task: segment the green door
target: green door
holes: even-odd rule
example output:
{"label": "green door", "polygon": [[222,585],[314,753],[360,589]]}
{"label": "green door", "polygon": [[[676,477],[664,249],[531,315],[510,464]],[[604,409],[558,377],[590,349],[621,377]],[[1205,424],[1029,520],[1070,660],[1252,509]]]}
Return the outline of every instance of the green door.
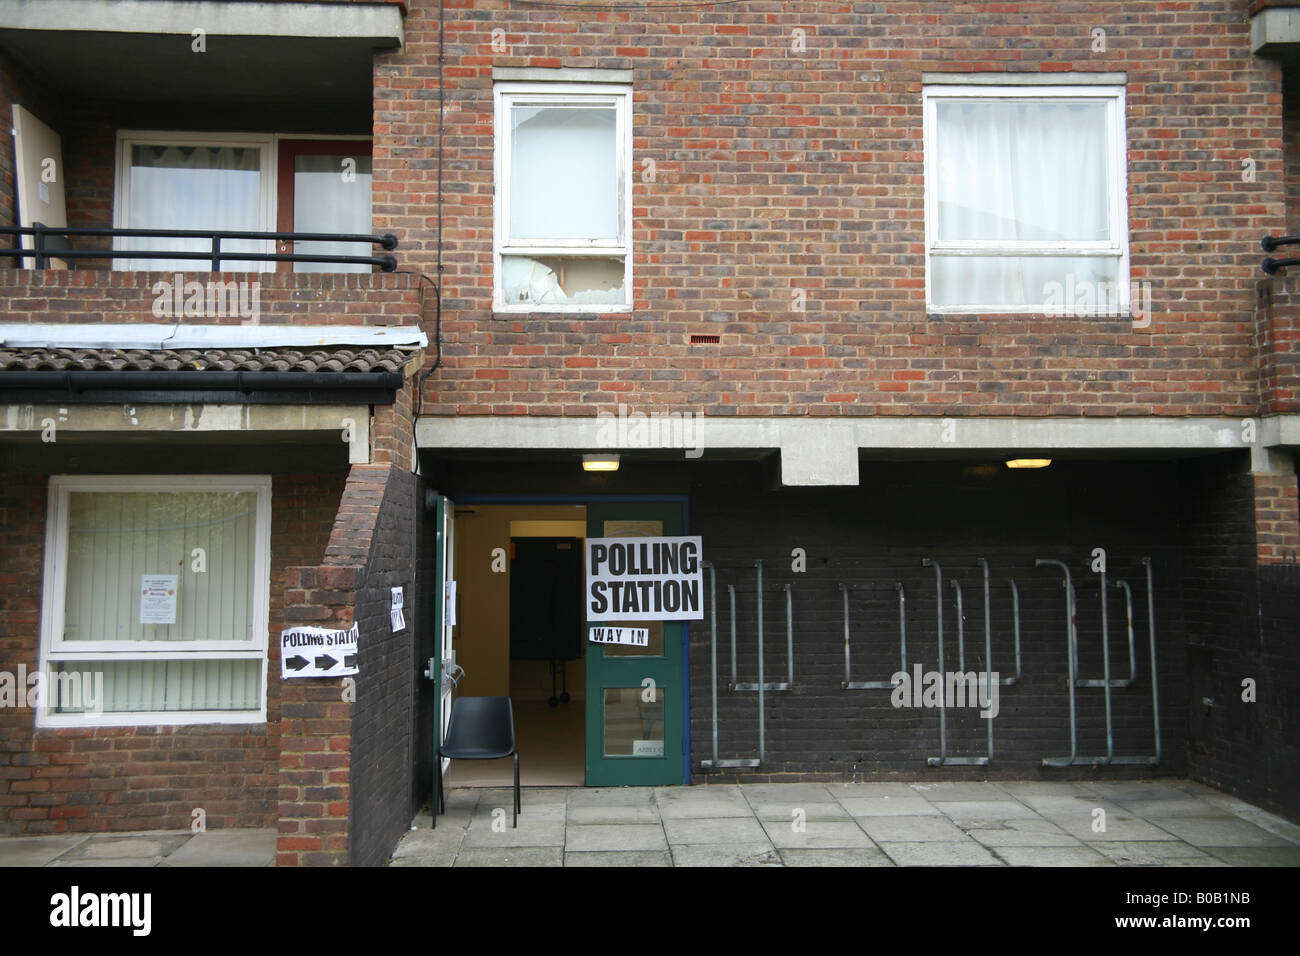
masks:
{"label": "green door", "polygon": [[[685,674],[684,627],[680,622],[628,621],[626,626],[647,628],[650,636],[646,647],[586,643],[586,782],[587,786],[663,785],[684,783],[684,716]],[[675,536],[683,534],[682,505],[675,503],[592,503],[587,505],[587,533],[590,538]],[[620,623],[603,621],[585,626],[616,626]]]}

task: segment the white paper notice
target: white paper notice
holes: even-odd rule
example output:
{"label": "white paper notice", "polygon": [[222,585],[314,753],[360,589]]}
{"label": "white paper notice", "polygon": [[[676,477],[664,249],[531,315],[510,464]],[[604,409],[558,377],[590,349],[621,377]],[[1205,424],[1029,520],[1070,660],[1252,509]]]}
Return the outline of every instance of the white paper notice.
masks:
{"label": "white paper notice", "polygon": [[456,613],[457,582],[453,580],[449,580],[444,582],[444,626],[457,626]]}
{"label": "white paper notice", "polygon": [[142,575],[140,611],[140,624],[172,624],[176,622],[178,575]]}
{"label": "white paper notice", "polygon": [[404,587],[390,588],[392,600],[390,611],[390,618],[392,631],[395,632],[405,629],[405,625],[403,613],[404,601]]}

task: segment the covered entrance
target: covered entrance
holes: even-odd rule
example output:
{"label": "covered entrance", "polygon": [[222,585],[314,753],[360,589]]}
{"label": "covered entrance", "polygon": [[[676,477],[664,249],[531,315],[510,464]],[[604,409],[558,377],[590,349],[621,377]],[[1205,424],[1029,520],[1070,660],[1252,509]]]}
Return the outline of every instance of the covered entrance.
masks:
{"label": "covered entrance", "polygon": [[[436,603],[442,706],[438,707],[439,735],[443,732],[453,698],[460,696],[509,696],[513,703],[523,786],[663,785],[687,782],[687,737],[686,624],[641,620],[625,622],[648,631],[643,647],[590,643],[584,603],[586,539],[605,537],[658,537],[684,534],[687,510],[684,498],[460,496],[436,496],[436,593],[445,597]],[[447,768],[446,784],[452,787],[510,786],[514,763],[505,761],[454,761]]]}

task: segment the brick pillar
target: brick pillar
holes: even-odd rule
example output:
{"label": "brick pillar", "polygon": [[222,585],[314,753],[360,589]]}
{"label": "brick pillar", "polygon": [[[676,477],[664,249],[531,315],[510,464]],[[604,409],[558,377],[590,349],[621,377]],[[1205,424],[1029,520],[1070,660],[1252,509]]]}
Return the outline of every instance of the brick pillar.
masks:
{"label": "brick pillar", "polygon": [[[305,678],[284,680],[281,685],[281,743],[279,768],[277,866],[348,864],[348,823],[352,704],[344,699],[345,679]],[[285,627],[308,625],[345,630],[351,626],[357,583],[364,570],[354,565],[286,568]],[[279,647],[271,648],[272,679],[278,679]]]}
{"label": "brick pillar", "polygon": [[1277,449],[1261,449],[1253,456],[1252,473],[1255,494],[1254,509],[1257,563],[1266,564],[1296,561],[1300,553],[1300,498],[1297,491],[1297,477],[1294,462],[1290,455]]}

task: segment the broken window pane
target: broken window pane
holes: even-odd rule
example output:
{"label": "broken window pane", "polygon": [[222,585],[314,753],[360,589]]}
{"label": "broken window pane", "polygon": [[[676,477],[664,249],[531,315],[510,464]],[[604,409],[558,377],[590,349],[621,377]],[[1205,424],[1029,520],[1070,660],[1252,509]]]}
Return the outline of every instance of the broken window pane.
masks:
{"label": "broken window pane", "polygon": [[544,239],[617,240],[619,236],[619,203],[617,176],[616,111],[615,107],[517,106],[511,108],[510,207],[509,239],[514,240]]}
{"label": "broken window pane", "polygon": [[623,258],[601,257],[550,257],[502,256],[502,286],[504,303],[508,305],[530,304],[534,305],[591,304],[626,305]]}

